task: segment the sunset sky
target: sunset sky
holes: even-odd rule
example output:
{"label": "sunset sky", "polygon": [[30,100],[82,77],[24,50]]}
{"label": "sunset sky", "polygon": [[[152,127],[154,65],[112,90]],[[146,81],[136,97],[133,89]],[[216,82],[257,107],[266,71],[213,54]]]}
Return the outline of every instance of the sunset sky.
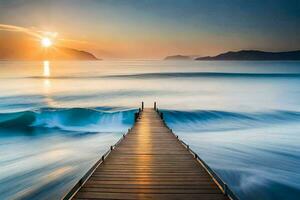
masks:
{"label": "sunset sky", "polygon": [[199,55],[203,56],[217,54],[223,51],[245,49],[255,49],[271,51],[280,51],[300,49],[300,0],[212,0],[208,1],[200,0],[65,0],[0,0],[0,51],[5,52],[8,46],[28,51],[31,46],[40,45],[36,35],[46,35],[52,38],[55,44],[89,51],[101,58],[128,58],[132,59],[139,58],[159,58],[174,54]]}

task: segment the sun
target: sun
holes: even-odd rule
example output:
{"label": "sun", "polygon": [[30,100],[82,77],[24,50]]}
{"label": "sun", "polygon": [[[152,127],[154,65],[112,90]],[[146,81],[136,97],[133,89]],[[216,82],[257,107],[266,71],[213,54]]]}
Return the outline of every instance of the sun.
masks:
{"label": "sun", "polygon": [[46,37],[43,37],[41,40],[41,44],[42,46],[47,48],[48,47],[52,46],[53,43],[50,38]]}

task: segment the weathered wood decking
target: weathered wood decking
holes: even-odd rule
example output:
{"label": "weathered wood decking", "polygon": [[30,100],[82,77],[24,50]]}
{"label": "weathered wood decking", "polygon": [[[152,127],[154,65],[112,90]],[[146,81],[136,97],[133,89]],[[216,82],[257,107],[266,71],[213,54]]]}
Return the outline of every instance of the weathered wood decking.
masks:
{"label": "weathered wood decking", "polygon": [[166,126],[155,110],[151,109],[145,109],[141,114],[139,119],[134,126],[122,141],[115,147],[102,164],[98,166],[94,172],[73,198],[76,199],[176,199],[217,199],[229,199],[222,192],[212,178],[204,168],[171,132]]}

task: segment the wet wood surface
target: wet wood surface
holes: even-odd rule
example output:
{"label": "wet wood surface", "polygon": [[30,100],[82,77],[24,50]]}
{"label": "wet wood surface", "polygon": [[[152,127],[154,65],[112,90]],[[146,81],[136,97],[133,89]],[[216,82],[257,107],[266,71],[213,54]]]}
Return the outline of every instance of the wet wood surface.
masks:
{"label": "wet wood surface", "polygon": [[108,156],[103,163],[99,166],[88,180],[76,194],[73,199],[144,199],[193,199],[216,200],[227,199],[216,184],[211,177],[202,166],[171,132],[166,126],[155,110],[151,109],[144,109],[135,125],[121,142]]}

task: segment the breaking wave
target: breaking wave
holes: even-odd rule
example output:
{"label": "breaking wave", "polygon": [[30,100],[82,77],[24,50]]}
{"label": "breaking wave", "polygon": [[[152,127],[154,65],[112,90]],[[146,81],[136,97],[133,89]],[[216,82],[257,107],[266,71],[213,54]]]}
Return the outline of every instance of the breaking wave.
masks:
{"label": "breaking wave", "polygon": [[35,129],[39,128],[56,129],[60,129],[66,131],[95,132],[116,132],[125,130],[130,127],[131,127],[134,122],[134,112],[136,112],[136,109],[120,109],[94,108],[42,108],[44,109],[26,111],[10,113],[0,113],[0,129]]}
{"label": "breaking wave", "polygon": [[204,110],[186,111],[166,110],[162,110],[165,119],[168,125],[173,128],[177,130],[192,131],[221,131],[252,128],[263,126],[280,124],[281,123],[289,123],[296,122],[300,121],[300,112],[279,110],[266,112],[232,112],[213,110]]}

